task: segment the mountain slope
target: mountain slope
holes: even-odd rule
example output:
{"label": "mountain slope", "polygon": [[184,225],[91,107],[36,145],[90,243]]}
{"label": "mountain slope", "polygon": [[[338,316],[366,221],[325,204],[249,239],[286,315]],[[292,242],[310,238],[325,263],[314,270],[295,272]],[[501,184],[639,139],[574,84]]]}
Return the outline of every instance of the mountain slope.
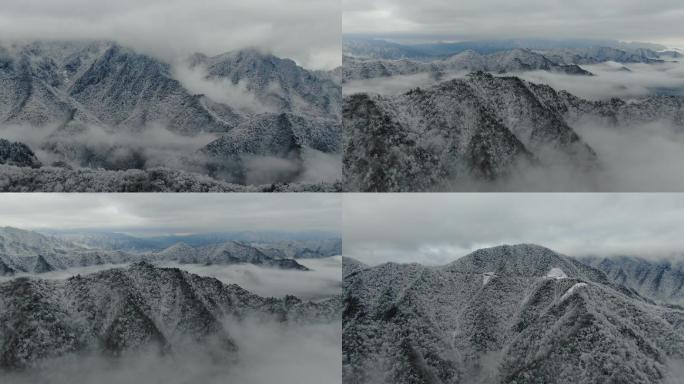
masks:
{"label": "mountain slope", "polygon": [[240,51],[232,52],[212,57],[207,57],[201,54],[193,56],[191,64],[195,66],[201,65],[207,68],[209,79],[227,79],[235,85],[244,81],[247,90],[254,93],[259,101],[277,111],[317,117],[326,116],[339,116],[341,92],[339,85],[332,78],[321,73],[309,71],[299,66],[293,61],[289,59],[282,59],[259,51],[255,49],[245,49]]}
{"label": "mountain slope", "polygon": [[200,346],[211,358],[227,362],[234,361],[239,355],[239,351],[223,323],[226,318],[242,318],[253,316],[281,321],[306,322],[331,322],[339,311],[339,300],[332,299],[318,303],[304,302],[292,296],[281,299],[264,298],[254,295],[235,285],[225,285],[212,278],[204,278],[176,269],[156,268],[143,262],[125,269],[112,269],[85,276],[78,276],[62,281],[50,281],[19,278],[0,284],[0,369],[22,369],[38,365],[45,360],[77,353],[82,354],[92,353],[116,356],[133,351],[152,348],[162,354],[177,353],[185,348]]}
{"label": "mountain slope", "polygon": [[106,251],[86,248],[66,241],[32,232],[9,227],[0,228],[0,260],[9,273],[21,272],[34,273],[40,273],[77,267],[107,264],[117,264],[139,260],[136,256],[128,253],[115,251]]}
{"label": "mountain slope", "polygon": [[472,74],[466,78],[447,81],[430,88],[413,90],[398,96],[358,94],[344,98],[344,119],[345,141],[344,176],[350,190],[403,191],[459,188],[459,183],[472,179],[483,181],[501,179],[511,174],[517,166],[539,162],[543,165],[562,164],[582,170],[597,166],[596,154],[565,121],[563,115],[539,95],[544,92],[544,86],[537,86],[514,77],[496,77],[481,72]]}
{"label": "mountain slope", "polygon": [[274,257],[299,259],[318,258],[336,256],[342,254],[342,239],[334,238],[335,239],[312,240],[303,240],[281,241],[269,244],[256,244],[255,246],[265,253]]}
{"label": "mountain slope", "polygon": [[[0,45],[0,135],[4,129],[36,153],[44,164],[71,169],[70,176],[77,179],[88,170],[95,168],[99,179],[117,178],[103,171],[148,170],[164,166],[167,173],[185,172],[197,180],[206,175],[219,176],[218,182],[250,184],[294,183],[307,165],[296,152],[297,172],[279,173],[276,164],[290,161],[290,151],[283,152],[282,138],[289,139],[298,151],[314,150],[338,156],[341,141],[340,112],[341,87],[333,72],[310,71],[295,64],[292,60],[279,58],[250,49],[228,53],[211,58],[198,54],[191,58],[191,64],[203,70],[188,77],[186,73],[196,70],[180,63],[172,64],[108,41],[38,41]],[[32,190],[53,191],[52,179],[61,177],[59,170],[46,167],[37,173],[27,167],[40,165],[0,160],[11,165],[26,166],[26,169],[2,168],[2,177],[12,177],[11,184],[22,183]],[[255,166],[246,160],[253,160],[263,167],[277,169],[261,178],[246,180],[244,175]],[[253,99],[257,112],[242,108],[246,101]],[[34,179],[34,183],[15,177],[16,173]],[[274,138],[264,142],[264,135]],[[320,180],[331,180],[336,174]],[[207,151],[201,151],[211,141]]]}
{"label": "mountain slope", "polygon": [[443,267],[426,267],[416,264],[399,265],[391,263],[349,271],[344,278],[345,307],[343,317],[343,383],[443,383],[452,382],[475,383],[518,383],[522,382],[571,383],[621,382],[660,383],[670,374],[671,362],[684,363],[684,311],[653,305],[632,291],[610,282],[604,274],[573,259],[535,245],[514,245],[479,250]]}
{"label": "mountain slope", "polygon": [[636,257],[621,256],[617,257],[585,257],[578,260],[604,272],[614,282],[633,289],[643,296],[658,302],[680,305],[684,305],[684,261],[659,260],[653,261]]}
{"label": "mountain slope", "polygon": [[342,190],[339,182],[329,183],[300,183],[280,182],[262,183],[258,185],[242,185],[216,179],[206,175],[165,168],[114,170],[90,169],[86,168],[72,169],[68,167],[43,167],[36,169],[25,167],[19,167],[0,164],[0,191],[5,192],[333,192]]}
{"label": "mountain slope", "polygon": [[12,55],[8,57],[8,64],[0,71],[5,87],[1,98],[14,105],[0,120],[6,123],[22,123],[37,126],[56,124],[64,130],[68,125],[78,127],[89,124],[111,127],[133,128],[156,122],[162,124],[173,131],[189,134],[204,131],[227,131],[230,127],[215,119],[201,105],[198,98],[188,93],[177,80],[173,79],[168,65],[148,56],[140,54],[111,42],[36,42],[22,46],[13,46]]}

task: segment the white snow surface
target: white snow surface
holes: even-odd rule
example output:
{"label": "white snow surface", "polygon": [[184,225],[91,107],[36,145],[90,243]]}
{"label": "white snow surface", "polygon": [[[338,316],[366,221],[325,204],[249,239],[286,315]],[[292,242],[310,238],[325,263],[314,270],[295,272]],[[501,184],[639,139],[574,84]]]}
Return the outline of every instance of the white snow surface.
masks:
{"label": "white snow surface", "polygon": [[546,277],[548,278],[559,279],[563,279],[567,278],[567,276],[565,272],[561,269],[556,267],[554,267],[547,273]]}
{"label": "white snow surface", "polygon": [[483,275],[483,286],[485,286],[491,279],[491,278],[495,277],[495,273],[493,272],[485,272]]}
{"label": "white snow surface", "polygon": [[573,294],[579,288],[587,286],[587,284],[582,282],[578,283],[577,283],[567,290],[562,296],[560,300],[562,301],[564,300]]}

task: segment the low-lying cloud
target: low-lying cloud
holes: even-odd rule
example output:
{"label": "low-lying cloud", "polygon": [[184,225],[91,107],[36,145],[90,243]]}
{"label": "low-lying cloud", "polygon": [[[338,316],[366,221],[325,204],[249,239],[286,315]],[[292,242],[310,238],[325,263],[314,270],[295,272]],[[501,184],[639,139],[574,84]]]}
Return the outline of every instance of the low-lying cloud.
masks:
{"label": "low-lying cloud", "polygon": [[247,318],[243,320],[229,318],[224,320],[224,327],[238,348],[235,360],[218,357],[226,353],[209,343],[198,344],[191,343],[176,349],[167,355],[161,355],[153,348],[127,353],[120,357],[114,358],[93,353],[68,356],[43,362],[40,367],[30,368],[24,371],[2,374],[8,382],[19,384],[39,383],[50,384],[89,383],[116,384],[138,383],[169,384],[203,383],[220,384],[231,382],[246,384],[280,383],[285,384],[298,384],[341,383],[341,320],[329,323],[307,324],[284,323],[271,320]]}
{"label": "low-lying cloud", "polygon": [[565,90],[576,96],[591,100],[604,100],[612,97],[627,98],[640,97],[655,94],[663,94],[684,95],[684,62],[670,61],[664,63],[654,64],[635,63],[631,64],[623,64],[612,62],[581,66],[596,76],[583,76],[569,75],[544,71],[523,72],[515,75],[532,82],[547,84],[558,90]]}
{"label": "low-lying cloud", "polygon": [[207,69],[200,65],[190,68],[185,61],[179,61],[173,68],[173,73],[175,78],[180,81],[184,88],[194,94],[202,94],[209,98],[215,102],[225,104],[237,109],[239,112],[253,114],[275,112],[276,110],[260,102],[257,98],[255,94],[247,89],[247,81],[242,81],[235,84],[229,79],[225,78],[213,79],[209,79]]}
{"label": "low-lying cloud", "polygon": [[236,284],[253,293],[267,297],[283,297],[287,295],[294,295],[303,299],[312,300],[330,297],[341,293],[341,256],[318,259],[301,259],[297,262],[307,267],[312,271],[302,271],[266,268],[256,266],[250,264],[232,265],[227,266],[215,265],[208,266],[192,264],[174,264],[170,265],[201,276],[213,277],[227,284]]}
{"label": "low-lying cloud", "polygon": [[213,133],[202,133],[192,136],[186,136],[175,133],[160,125],[154,124],[138,130],[109,130],[93,124],[78,132],[70,132],[67,137],[62,137],[50,127],[40,127],[20,125],[11,125],[0,128],[0,137],[26,144],[33,150],[44,165],[49,165],[57,161],[63,162],[75,168],[85,167],[111,169],[144,169],[158,167],[196,171],[197,169],[182,159],[192,154],[218,137]]}

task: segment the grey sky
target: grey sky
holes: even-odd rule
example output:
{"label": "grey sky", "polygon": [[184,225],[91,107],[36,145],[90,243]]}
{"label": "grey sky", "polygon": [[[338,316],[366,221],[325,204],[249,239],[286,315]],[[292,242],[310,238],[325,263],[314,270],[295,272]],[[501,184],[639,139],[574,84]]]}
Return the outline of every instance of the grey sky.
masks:
{"label": "grey sky", "polygon": [[4,194],[0,200],[0,226],[12,226],[24,229],[103,229],[124,230],[128,232],[162,230],[174,233],[187,233],[253,230],[300,231],[317,230],[339,232],[341,217],[341,197],[335,194],[304,194]]}
{"label": "grey sky", "polygon": [[343,228],[344,254],[370,264],[376,264],[387,261],[410,262],[438,265],[448,263],[476,249],[503,244],[536,243],[566,254],[579,256],[589,254],[603,255],[622,254],[651,257],[682,255],[684,248],[684,194],[523,194],[505,193],[501,194],[356,194],[344,196]]}
{"label": "grey sky", "polygon": [[315,69],[330,68],[340,65],[341,47],[340,0],[200,0],[0,0],[0,39],[64,39],[87,38],[116,40],[144,52],[169,59],[199,51],[210,55],[250,46],[257,46],[271,51],[277,55],[292,58],[304,66]]}
{"label": "grey sky", "polygon": [[343,33],[358,33],[382,35],[403,34],[451,35],[455,40],[496,39],[531,37],[556,38],[606,38],[633,41],[648,41],[684,48],[684,3],[680,0],[570,0],[461,0],[457,1],[443,0],[343,0]]}

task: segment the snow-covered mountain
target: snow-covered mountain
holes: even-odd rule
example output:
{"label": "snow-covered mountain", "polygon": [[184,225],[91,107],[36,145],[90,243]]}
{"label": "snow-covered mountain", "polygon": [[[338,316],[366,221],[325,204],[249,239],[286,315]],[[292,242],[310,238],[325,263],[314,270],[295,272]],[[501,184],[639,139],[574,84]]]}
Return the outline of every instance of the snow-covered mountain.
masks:
{"label": "snow-covered mountain", "polygon": [[263,252],[273,257],[299,259],[306,259],[327,257],[341,255],[342,253],[342,239],[338,238],[332,238],[320,240],[288,240],[265,244],[255,244],[255,246]]}
{"label": "snow-covered mountain", "polygon": [[497,73],[516,72],[539,70],[576,75],[591,75],[591,73],[583,69],[574,63],[559,63],[550,59],[539,53],[525,49],[515,49],[508,51],[504,51],[483,55],[471,50],[465,51],[449,57],[428,62],[412,61],[407,59],[395,60],[375,60],[361,59],[344,56],[343,61],[343,77],[345,81],[402,75],[409,75],[421,73],[431,73],[437,75],[441,73],[469,71],[467,72],[480,71]]}
{"label": "snow-covered mountain", "polygon": [[549,49],[541,50],[540,53],[555,63],[568,65],[569,64],[583,65],[600,63],[610,61],[621,63],[644,63],[651,64],[663,62],[659,53],[650,49],[640,48],[629,50],[624,50],[611,47],[599,47]]}
{"label": "snow-covered mountain", "polygon": [[280,248],[293,247],[292,258],[297,258],[299,254],[307,254],[313,249],[317,253],[311,257],[323,257],[341,254],[341,240],[338,234],[325,231],[299,231],[295,232],[281,231],[236,231],[165,235],[140,237],[125,233],[96,230],[41,230],[42,233],[94,248],[114,250],[124,250],[138,253],[160,251],[178,243],[184,243],[192,247],[196,247],[213,244],[219,244],[234,241],[250,244],[264,251],[271,248]]}
{"label": "snow-covered mountain", "polygon": [[207,175],[159,167],[144,169],[109,170],[82,168],[75,169],[61,166],[44,166],[38,169],[0,164],[0,191],[5,192],[340,192],[342,187],[340,182],[302,183],[279,182],[256,185],[244,185],[222,181]]}
{"label": "snow-covered mountain", "polygon": [[643,296],[661,303],[684,306],[684,260],[651,260],[632,256],[598,257],[581,257],[579,260],[604,272],[614,282],[633,289]]}
{"label": "snow-covered mountain", "polygon": [[[283,157],[279,137],[291,137],[298,148],[304,147],[328,153],[338,153],[340,144],[340,110],[341,86],[332,72],[306,70],[290,60],[249,49],[212,57],[196,54],[186,64],[169,63],[108,41],[82,42],[40,41],[28,44],[10,43],[0,45],[0,134],[5,129],[10,130],[14,139],[29,146],[46,165],[37,172],[29,169],[1,167],[2,176],[12,179],[7,190],[16,190],[15,184],[21,182],[32,190],[57,190],[52,181],[68,173],[71,178],[89,177],[87,170],[95,168],[96,187],[109,188],[107,184],[120,181],[111,171],[142,170],[148,179],[152,168],[161,167],[163,172],[185,171],[187,175],[169,177],[191,179],[187,186],[181,181],[173,182],[189,191],[214,169],[216,162],[232,163],[232,168],[244,172],[241,156],[276,158]],[[264,131],[265,121],[279,121],[286,114],[289,124],[272,124]],[[201,148],[213,139],[210,160]],[[221,178],[217,183],[242,183],[244,179]],[[300,160],[301,155],[288,153],[284,158]],[[22,173],[36,182],[31,183],[16,176]],[[75,184],[61,186],[68,190],[80,190]],[[273,135],[275,140],[264,140],[263,135]],[[286,183],[296,182],[297,172]],[[246,99],[256,107],[245,108]],[[251,145],[259,140],[260,146]],[[8,162],[20,166],[24,163]]]}
{"label": "snow-covered mountain", "polygon": [[307,271],[306,267],[294,260],[296,258],[313,258],[333,256],[341,253],[341,239],[279,242],[271,244],[250,244],[245,242],[231,241],[192,247],[183,243],[176,244],[159,251],[149,252],[132,252],[129,246],[121,250],[96,248],[55,237],[9,227],[0,228],[0,275],[8,275],[19,273],[41,273],[71,268],[142,261],[157,263],[171,263],[211,265],[251,264],[264,267]]}
{"label": "snow-covered mountain", "polygon": [[596,153],[572,127],[588,119],[616,129],[650,123],[664,123],[684,128],[684,96],[651,96],[628,100],[615,98],[602,101],[591,101],[579,98],[565,91],[557,91],[549,86],[525,81],[515,77],[499,76],[478,72],[465,77],[442,82],[432,87],[414,89],[400,95],[352,94],[344,98],[345,157],[343,171],[348,190],[382,191],[459,190],[478,183],[515,178],[516,169],[561,167],[579,174],[589,174],[601,166],[601,153]]}
{"label": "snow-covered mountain", "polygon": [[291,258],[281,257],[275,257],[262,251],[258,248],[241,242],[227,242],[220,244],[215,244],[198,247],[191,247],[187,244],[181,243],[176,244],[162,251],[155,253],[149,255],[145,260],[153,260],[159,262],[175,262],[183,264],[221,265],[242,264],[251,264],[259,266],[306,271],[308,269]]}
{"label": "snow-covered mountain", "polygon": [[529,382],[568,383],[628,382],[651,383],[677,382],[676,370],[684,365],[684,310],[654,304],[630,289],[610,281],[604,273],[573,259],[539,246],[523,244],[482,249],[444,266],[428,267],[417,264],[388,263],[372,267],[357,264],[345,270],[343,328],[343,383],[524,383]]}
{"label": "snow-covered mountain", "polygon": [[226,364],[240,358],[240,351],[224,322],[228,318],[244,319],[249,316],[283,322],[329,323],[339,319],[341,304],[339,297],[317,302],[305,302],[293,296],[280,299],[259,297],[235,285],[226,285],[213,278],[201,277],[177,269],[161,268],[142,262],[120,269],[111,269],[84,276],[77,276],[62,281],[18,278],[0,284],[0,370],[27,369],[54,358],[91,354],[108,357],[115,357],[131,351],[157,351],[161,354],[175,354],[187,348],[202,350],[211,358]]}
{"label": "snow-covered mountain", "polygon": [[293,61],[289,59],[282,59],[255,49],[247,49],[211,57],[200,54],[194,55],[191,59],[192,66],[202,66],[206,68],[210,79],[228,79],[234,84],[245,83],[245,90],[253,92],[261,103],[277,111],[315,117],[326,116],[339,116],[341,94],[340,87],[328,73],[324,72],[309,71],[299,66]]}
{"label": "snow-covered mountain", "polygon": [[45,236],[35,232],[8,227],[0,228],[0,275],[12,274],[21,272],[32,273],[41,273],[71,268],[107,264],[119,264],[138,260],[137,256],[124,252],[93,249],[85,247],[53,237]]}
{"label": "snow-covered mountain", "polygon": [[514,77],[497,77],[479,71],[462,79],[451,80],[426,89],[416,89],[397,96],[385,96],[369,94],[356,94],[344,98],[345,146],[344,173],[348,188],[352,190],[401,191],[413,191],[450,188],[447,183],[457,180],[495,180],[509,175],[517,166],[536,163],[547,164],[562,163],[582,169],[594,167],[597,163],[596,154],[568,124],[560,113],[548,106],[548,101],[540,96],[540,92],[553,92],[550,88],[529,83]]}

